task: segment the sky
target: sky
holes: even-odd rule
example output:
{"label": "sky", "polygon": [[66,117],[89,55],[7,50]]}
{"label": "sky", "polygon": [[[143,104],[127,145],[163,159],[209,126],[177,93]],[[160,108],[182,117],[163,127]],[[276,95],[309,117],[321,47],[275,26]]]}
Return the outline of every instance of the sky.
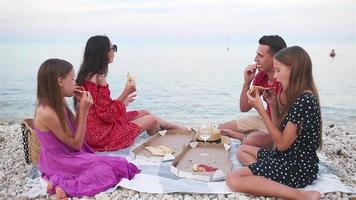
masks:
{"label": "sky", "polygon": [[149,0],[142,1],[124,0],[63,0],[59,1],[51,0],[0,0],[0,42],[71,40],[88,37],[95,34],[103,34],[129,40],[222,40],[254,40],[262,35],[269,34],[278,34],[296,40],[312,41],[316,40],[333,41],[356,41],[356,0],[270,0],[266,1],[250,0]]}

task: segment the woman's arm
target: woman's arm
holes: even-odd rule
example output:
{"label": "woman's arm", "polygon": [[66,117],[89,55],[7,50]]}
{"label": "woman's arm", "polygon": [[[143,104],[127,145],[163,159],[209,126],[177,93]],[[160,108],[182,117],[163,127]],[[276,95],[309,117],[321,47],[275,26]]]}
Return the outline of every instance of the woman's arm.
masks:
{"label": "woman's arm", "polygon": [[277,106],[274,108],[271,107],[271,119],[274,125],[277,126],[278,126],[279,123],[281,119],[281,117],[279,113],[278,106]]}
{"label": "woman's arm", "polygon": [[296,140],[297,134],[297,129],[296,125],[291,122],[288,122],[282,133],[278,128],[277,128],[275,124],[269,117],[267,113],[264,109],[259,109],[258,112],[264,121],[265,124],[274,142],[278,149],[278,150],[283,151],[287,150],[294,142]]}
{"label": "woman's arm", "polygon": [[122,93],[118,98],[119,101],[124,102],[126,101],[129,95],[136,91],[136,85],[134,80],[127,80],[125,87]]}
{"label": "woman's arm", "polygon": [[251,82],[247,82],[249,83],[244,83],[240,94],[240,98],[239,107],[241,112],[248,112],[252,108],[248,103],[248,97],[246,95],[247,92],[249,91]]}
{"label": "woman's arm", "polygon": [[36,113],[36,121],[35,119],[36,126],[42,130],[51,130],[59,140],[66,144],[74,149],[80,150],[84,139],[86,128],[87,115],[89,108],[92,103],[92,100],[89,92],[84,92],[80,104],[80,110],[78,118],[78,123],[77,130],[75,135],[67,132],[62,128],[58,117],[54,110],[48,106],[42,110],[37,110],[40,111]]}
{"label": "woman's arm", "polygon": [[274,90],[267,90],[263,92],[263,98],[267,101],[268,105],[270,108],[271,113],[271,117],[272,121],[275,126],[278,126],[281,120],[281,116],[279,110],[279,104],[277,100],[277,96]]}
{"label": "woman's arm", "polygon": [[293,144],[296,139],[297,135],[297,126],[291,122],[288,122],[282,133],[279,129],[278,129],[274,123],[270,118],[265,110],[263,106],[259,95],[256,95],[256,97],[252,97],[248,92],[247,95],[249,99],[248,102],[249,102],[251,106],[255,108],[262,118],[274,142],[278,149],[278,150],[282,151],[286,150]]}

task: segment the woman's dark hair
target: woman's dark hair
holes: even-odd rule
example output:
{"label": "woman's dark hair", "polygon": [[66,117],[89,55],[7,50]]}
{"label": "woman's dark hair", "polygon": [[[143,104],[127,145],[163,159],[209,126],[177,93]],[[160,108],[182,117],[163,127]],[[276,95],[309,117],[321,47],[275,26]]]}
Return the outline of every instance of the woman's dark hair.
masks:
{"label": "woman's dark hair", "polygon": [[103,36],[97,35],[98,36],[93,36],[89,38],[86,44],[84,54],[83,61],[80,67],[76,80],[76,84],[80,86],[82,86],[86,80],[90,79],[92,76],[97,74],[106,76],[108,72],[108,66],[109,62],[108,57],[108,53],[110,50],[110,41],[108,37],[107,36]]}
{"label": "woman's dark hair", "polygon": [[[95,75],[101,75],[106,76],[108,72],[108,63],[109,65],[108,53],[110,50],[110,39],[106,36],[96,35],[98,36],[93,36],[89,38],[86,44],[84,53],[83,60],[76,78],[76,84],[79,86],[83,86],[85,81],[89,79]],[[76,99],[74,98],[74,107],[76,110],[77,103]]]}

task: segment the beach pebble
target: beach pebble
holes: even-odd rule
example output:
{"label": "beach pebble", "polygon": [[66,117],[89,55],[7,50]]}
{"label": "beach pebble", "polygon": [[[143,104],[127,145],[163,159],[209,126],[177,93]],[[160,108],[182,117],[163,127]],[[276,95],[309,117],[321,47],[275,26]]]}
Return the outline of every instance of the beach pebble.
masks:
{"label": "beach pebble", "polygon": [[193,200],[193,197],[189,194],[184,194],[184,200]]}
{"label": "beach pebble", "polygon": [[118,192],[120,191],[116,190],[114,191],[109,195],[113,197],[118,195],[120,193]]}
{"label": "beach pebble", "polygon": [[234,193],[230,194],[228,194],[227,197],[229,199],[235,199],[236,198],[236,194]]}
{"label": "beach pebble", "polygon": [[95,199],[98,200],[109,200],[108,195],[107,197],[106,193],[102,192],[100,193],[96,195],[95,194]]}
{"label": "beach pebble", "polygon": [[132,190],[129,190],[128,192],[129,196],[134,196],[136,192]]}
{"label": "beach pebble", "polygon": [[239,200],[249,200],[249,198],[245,196],[241,196],[240,195]]}
{"label": "beach pebble", "polygon": [[172,200],[173,199],[170,195],[166,195],[161,199],[164,200]]}
{"label": "beach pebble", "polygon": [[0,191],[0,199],[4,198],[6,195],[5,191]]}
{"label": "beach pebble", "polygon": [[202,200],[210,200],[209,196],[204,196],[206,197],[202,198]]}
{"label": "beach pebble", "polygon": [[[31,189],[32,183],[39,183],[39,179],[30,179],[31,174],[29,172],[32,166],[25,163],[22,141],[21,130],[19,123],[8,124],[0,121],[0,160],[2,161],[0,164],[0,199],[28,199],[22,195]],[[352,126],[344,127],[334,124],[334,127],[326,126],[323,139],[323,148],[321,152],[326,156],[327,160],[324,164],[331,169],[331,172],[339,175],[342,182],[349,186],[356,188],[356,144],[356,122]],[[245,200],[249,199],[270,200],[275,200],[278,198],[262,197],[255,197],[241,193],[221,194],[186,194],[182,193],[162,194],[158,194],[142,193],[126,189],[120,187],[111,193],[106,194],[109,199],[130,200],[138,199],[147,200],[206,200],[219,200],[232,199]],[[356,198],[356,194],[350,194],[335,192],[331,193],[323,194],[322,199],[347,199]],[[41,195],[35,199],[47,199],[47,195]],[[82,199],[95,200],[97,197],[82,198]],[[50,199],[55,199],[52,195]],[[37,174],[32,174],[33,177]]]}

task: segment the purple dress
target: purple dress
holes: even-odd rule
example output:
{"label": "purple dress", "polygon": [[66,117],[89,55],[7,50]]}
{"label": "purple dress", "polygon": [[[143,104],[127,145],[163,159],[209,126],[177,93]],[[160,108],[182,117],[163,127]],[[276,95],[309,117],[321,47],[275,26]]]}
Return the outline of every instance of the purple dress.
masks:
{"label": "purple dress", "polygon": [[[80,151],[74,149],[61,142],[54,134],[52,131],[42,131],[36,128],[35,129],[41,144],[39,161],[38,166],[43,178],[53,183],[53,190],[49,193],[54,194],[54,188],[58,186],[64,190],[68,196],[74,197],[91,196],[104,191],[116,185],[123,178],[131,179],[140,171],[134,164],[130,163],[123,157],[95,154],[84,141]],[[76,129],[73,123],[69,122],[69,126],[74,134]]]}

